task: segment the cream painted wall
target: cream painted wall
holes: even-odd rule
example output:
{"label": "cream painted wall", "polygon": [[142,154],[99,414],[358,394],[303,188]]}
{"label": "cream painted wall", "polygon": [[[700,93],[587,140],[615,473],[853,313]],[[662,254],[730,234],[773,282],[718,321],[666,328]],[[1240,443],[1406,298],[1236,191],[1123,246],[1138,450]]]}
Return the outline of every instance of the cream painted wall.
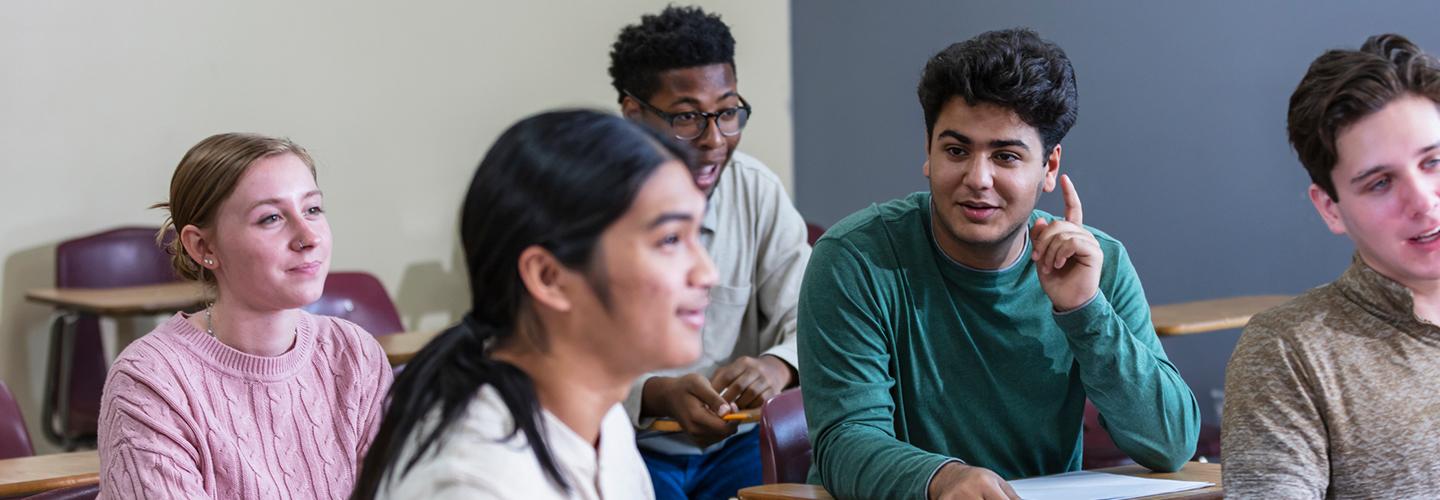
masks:
{"label": "cream painted wall", "polygon": [[[187,148],[210,133],[250,131],[287,136],[308,147],[317,160],[335,240],[333,270],[365,270],[378,275],[396,299],[408,328],[437,328],[457,317],[469,304],[454,234],[457,208],[477,160],[503,128],[522,116],[561,105],[616,109],[607,73],[608,49],[619,29],[668,4],[666,0],[581,1],[307,2],[66,1],[26,0],[0,3],[0,209],[0,375],[18,395],[38,448],[52,451],[37,432],[51,309],[23,302],[24,289],[53,285],[55,244],[66,239],[122,225],[158,225],[163,214],[145,207],[164,198],[172,170]],[[758,110],[741,147],[767,162],[790,186],[792,154],[789,2],[755,0],[738,2],[703,1],[698,3],[723,15],[736,36],[741,91]]]}

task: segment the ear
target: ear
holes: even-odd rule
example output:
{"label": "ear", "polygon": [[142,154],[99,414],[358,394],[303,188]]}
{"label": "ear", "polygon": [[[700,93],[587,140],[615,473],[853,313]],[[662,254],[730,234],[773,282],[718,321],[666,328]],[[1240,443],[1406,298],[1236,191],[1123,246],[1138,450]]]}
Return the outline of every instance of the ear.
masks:
{"label": "ear", "polygon": [[1317,185],[1312,183],[1308,190],[1308,195],[1317,212],[1322,218],[1328,227],[1334,234],[1341,235],[1346,234],[1346,228],[1338,208],[1338,203],[1322,188]]}
{"label": "ear", "polygon": [[627,95],[622,98],[621,105],[621,113],[625,118],[638,121],[642,117],[643,109],[634,99]]}
{"label": "ear", "polygon": [[518,269],[520,277],[527,291],[536,304],[557,311],[569,311],[573,304],[568,293],[562,285],[562,275],[569,271],[550,252],[537,245],[532,245],[523,250],[518,260]]}
{"label": "ear", "polygon": [[186,225],[180,231],[178,236],[187,255],[201,268],[214,272],[220,265],[220,261],[215,255],[213,243],[208,232],[201,229],[194,225]]}
{"label": "ear", "polygon": [[1057,185],[1058,174],[1059,170],[1062,150],[1061,145],[1057,143],[1047,157],[1044,165],[1045,171],[1044,179],[1042,188],[1046,192],[1052,192]]}
{"label": "ear", "polygon": [[929,178],[931,174],[930,171],[930,163],[928,159],[923,163],[922,169],[923,175],[927,178]]}

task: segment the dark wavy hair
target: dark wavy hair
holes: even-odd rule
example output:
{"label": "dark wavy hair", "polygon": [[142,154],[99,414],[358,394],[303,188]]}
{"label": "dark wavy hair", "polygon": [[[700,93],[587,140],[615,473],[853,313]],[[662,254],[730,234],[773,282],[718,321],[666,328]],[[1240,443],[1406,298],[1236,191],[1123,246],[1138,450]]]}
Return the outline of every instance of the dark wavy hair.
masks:
{"label": "dark wavy hair", "polygon": [[[374,499],[384,479],[406,475],[445,432],[460,419],[476,392],[486,385],[495,387],[517,424],[507,440],[522,432],[549,479],[569,491],[545,440],[540,407],[532,379],[519,368],[491,357],[486,345],[503,344],[516,335],[519,323],[534,321],[532,313],[525,313],[530,299],[519,276],[518,259],[523,250],[538,244],[568,267],[587,270],[602,232],[627,211],[644,182],[665,162],[676,159],[692,164],[689,150],[644,127],[612,115],[584,110],[547,112],[521,120],[503,133],[485,155],[471,182],[462,208],[460,230],[473,306],[460,323],[444,331],[416,354],[394,381],[380,428],[364,460],[352,499]],[[400,464],[402,453],[416,432],[424,432],[408,461]],[[418,424],[438,408],[439,422],[433,428],[421,429]]]}
{"label": "dark wavy hair", "polygon": [[1340,130],[1379,110],[1392,101],[1407,94],[1421,96],[1440,104],[1440,64],[1408,39],[1398,34],[1383,34],[1369,37],[1358,50],[1335,49],[1326,52],[1314,60],[1290,98],[1287,125],[1288,138],[1313,183],[1321,187],[1333,200],[1338,201],[1338,196],[1331,174],[1338,159],[1335,141]]}
{"label": "dark wavy hair", "polygon": [[1078,100],[1074,71],[1070,61],[1059,46],[1043,39],[1033,30],[1017,28],[983,33],[971,39],[951,45],[931,58],[924,68],[917,91],[926,124],[927,138],[933,136],[933,128],[941,110],[950,99],[960,96],[967,104],[990,103],[1012,110],[1027,124],[1038,130],[1046,153],[1060,142],[1077,120]]}
{"label": "dark wavy hair", "polygon": [[648,100],[659,87],[658,74],[668,70],[727,63],[734,72],[734,54],[735,40],[719,15],[707,13],[699,7],[678,7],[671,5],[659,13],[641,16],[641,23],[624,27],[612,47],[609,73],[619,101],[623,101],[626,89],[638,98]]}

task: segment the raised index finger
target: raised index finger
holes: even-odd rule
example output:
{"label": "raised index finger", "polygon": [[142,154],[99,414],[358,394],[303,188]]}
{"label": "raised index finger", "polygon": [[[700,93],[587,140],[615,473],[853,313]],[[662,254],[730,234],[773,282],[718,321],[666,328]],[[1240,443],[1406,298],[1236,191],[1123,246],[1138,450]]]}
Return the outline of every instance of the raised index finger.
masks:
{"label": "raised index finger", "polygon": [[1071,223],[1078,225],[1082,225],[1083,215],[1081,201],[1075,188],[1073,183],[1067,175],[1061,175],[1061,186],[1064,197],[1065,209],[1065,220]]}

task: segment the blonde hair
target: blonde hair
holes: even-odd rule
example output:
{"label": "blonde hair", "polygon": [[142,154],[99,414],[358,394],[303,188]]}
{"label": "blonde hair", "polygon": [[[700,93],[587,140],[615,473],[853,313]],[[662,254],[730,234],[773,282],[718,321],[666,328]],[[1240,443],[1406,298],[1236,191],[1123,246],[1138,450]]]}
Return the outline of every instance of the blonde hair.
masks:
{"label": "blonde hair", "polygon": [[[313,159],[304,148],[287,139],[247,133],[224,133],[211,136],[194,145],[180,161],[172,177],[168,201],[155,204],[150,207],[166,209],[169,213],[157,236],[157,240],[171,256],[172,266],[177,274],[186,279],[214,285],[214,275],[188,255],[179,236],[180,230],[189,225],[204,228],[210,227],[220,206],[234,190],[239,180],[253,163],[263,158],[284,154],[293,154],[308,166],[313,177],[317,178]],[[173,231],[174,237],[166,244],[166,236]]]}

